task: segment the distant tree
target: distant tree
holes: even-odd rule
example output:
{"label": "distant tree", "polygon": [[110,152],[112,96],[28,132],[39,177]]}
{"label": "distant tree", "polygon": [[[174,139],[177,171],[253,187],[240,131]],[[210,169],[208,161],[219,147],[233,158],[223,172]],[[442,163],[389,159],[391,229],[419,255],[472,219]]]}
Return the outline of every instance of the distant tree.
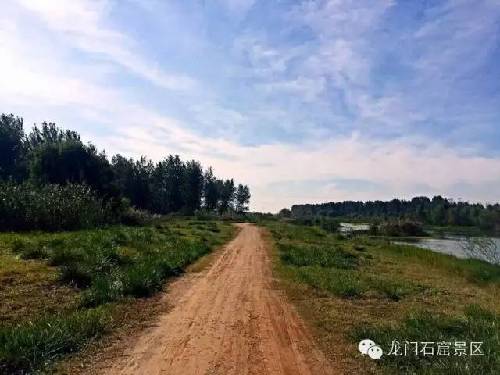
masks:
{"label": "distant tree", "polygon": [[22,119],[11,114],[10,115],[2,114],[0,118],[0,180],[14,179],[16,180],[21,178],[23,174],[24,144],[24,138],[23,121]]}
{"label": "distant tree", "polygon": [[[58,184],[62,185],[70,183],[75,184],[86,184],[90,186],[99,193],[105,197],[113,197],[118,195],[118,191],[113,184],[114,177],[112,168],[104,152],[98,152],[96,148],[92,144],[84,145],[77,137],[63,138],[52,138],[46,139],[36,145],[30,152],[30,176],[33,181],[39,184]],[[66,134],[61,131],[58,134]]]}
{"label": "distant tree", "polygon": [[164,214],[179,211],[183,206],[183,195],[181,190],[184,174],[184,165],[178,155],[173,156],[171,155],[157,164],[153,173],[153,178],[154,200],[153,205],[158,212]]}
{"label": "distant tree", "polygon": [[291,217],[291,213],[290,209],[284,208],[279,211],[278,216],[284,218],[289,218]]}
{"label": "distant tree", "polygon": [[207,171],[205,172],[204,177],[203,193],[204,201],[204,205],[207,210],[214,210],[217,208],[217,204],[219,197],[219,191],[217,187],[217,182],[216,178],[213,173],[212,167],[209,167]]}
{"label": "distant tree", "polygon": [[236,190],[235,198],[236,204],[236,210],[238,213],[242,213],[248,210],[248,205],[251,196],[250,193],[248,186],[246,185],[239,184]]}
{"label": "distant tree", "polygon": [[238,210],[244,210],[248,201],[239,204],[235,204],[235,185],[232,179],[220,180],[215,177],[211,167],[204,173],[201,164],[194,160],[184,163],[178,155],[170,156],[155,164],[144,157],[137,160],[119,155],[114,155],[110,162],[104,151],[100,152],[94,145],[83,143],[78,133],[71,130],[64,130],[52,123],[44,122],[40,125],[35,125],[28,135],[24,135],[22,118],[4,114],[0,119],[0,182],[7,180],[6,184],[15,185],[22,182],[36,190],[52,184],[56,190],[59,185],[88,185],[81,188],[89,189],[99,197],[115,214],[127,208],[127,200],[135,207],[163,214],[174,212],[183,212],[191,215],[202,206],[208,210],[223,213],[237,206]]}
{"label": "distant tree", "polygon": [[227,180],[217,180],[216,182],[218,193],[218,200],[217,207],[219,214],[221,214],[233,208],[234,199],[235,195],[235,188],[233,179],[229,179]]}
{"label": "distant tree", "polygon": [[312,218],[317,216],[350,218],[388,221],[406,220],[434,225],[445,225],[478,226],[486,230],[500,231],[500,210],[498,205],[485,207],[481,204],[473,204],[444,198],[440,196],[436,196],[431,199],[424,197],[415,197],[410,201],[395,199],[387,202],[379,201],[356,202],[352,201],[332,202],[317,204],[294,205],[291,209],[292,218]]}
{"label": "distant tree", "polygon": [[196,160],[191,160],[185,164],[184,171],[182,191],[183,195],[184,209],[185,213],[192,214],[201,207],[201,202],[203,190],[203,184],[204,180],[203,175],[203,171],[201,165]]}
{"label": "distant tree", "polygon": [[26,138],[25,144],[28,151],[33,151],[40,147],[44,145],[51,144],[60,144],[69,141],[73,141],[77,143],[81,143],[80,136],[76,131],[68,130],[64,130],[56,126],[55,123],[50,123],[44,122],[39,126],[35,125],[31,131]]}
{"label": "distant tree", "polygon": [[154,166],[152,162],[143,157],[136,161],[128,159],[118,154],[112,157],[112,165],[114,172],[115,182],[121,194],[129,200],[133,206],[143,209],[153,209],[151,200],[152,194],[152,177]]}
{"label": "distant tree", "polygon": [[134,205],[137,205],[132,202],[136,200],[134,198],[135,194],[135,163],[133,159],[128,159],[119,154],[112,156],[112,167],[114,172],[115,178],[115,183],[123,196],[127,197]]}

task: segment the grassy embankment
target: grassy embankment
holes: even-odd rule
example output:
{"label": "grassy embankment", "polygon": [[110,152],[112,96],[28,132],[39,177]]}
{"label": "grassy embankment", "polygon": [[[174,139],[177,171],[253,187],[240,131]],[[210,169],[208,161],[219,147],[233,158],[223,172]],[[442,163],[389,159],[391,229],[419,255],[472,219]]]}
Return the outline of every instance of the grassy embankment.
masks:
{"label": "grassy embankment", "polygon": [[[484,374],[497,374],[500,367],[500,268],[477,260],[463,260],[415,247],[390,244],[387,240],[362,237],[348,239],[338,234],[330,234],[317,227],[309,227],[279,222],[267,223],[275,242],[276,272],[301,312],[311,323],[324,350],[333,361],[344,368],[345,373],[353,373]],[[406,341],[468,341],[483,341],[484,356],[453,356],[453,346],[451,356],[424,356],[420,355],[394,356],[384,355],[380,361],[371,360],[358,352],[357,345],[360,339],[370,338],[380,345],[387,355],[393,340]]]}
{"label": "grassy embankment", "polygon": [[0,373],[25,373],[50,367],[53,362],[65,354],[77,351],[104,334],[118,328],[124,315],[131,320],[135,315],[139,320],[141,315],[126,310],[132,309],[137,298],[150,296],[162,289],[166,279],[182,273],[186,266],[232,237],[233,227],[227,222],[171,219],[149,227],[131,227],[119,226],[103,229],[53,233],[36,232],[28,233],[0,233],[0,367]]}

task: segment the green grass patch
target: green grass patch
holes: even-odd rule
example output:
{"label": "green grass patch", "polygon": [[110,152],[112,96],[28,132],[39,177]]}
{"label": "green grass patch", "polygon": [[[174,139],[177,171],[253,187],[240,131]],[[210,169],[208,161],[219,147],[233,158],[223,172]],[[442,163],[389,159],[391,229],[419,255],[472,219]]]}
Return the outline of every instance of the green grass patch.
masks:
{"label": "green grass patch", "polygon": [[[386,353],[379,362],[389,373],[426,374],[497,374],[500,367],[500,317],[475,305],[467,306],[463,316],[450,316],[442,314],[437,315],[427,311],[415,312],[409,315],[400,324],[365,327],[359,327],[353,332],[354,340],[358,341],[367,338],[373,339]],[[388,355],[394,340],[399,342],[403,347],[407,341],[407,355]],[[409,343],[434,342],[434,355],[425,355],[422,351],[422,345],[411,344]],[[470,356],[470,342],[482,342],[482,351],[484,355]],[[454,342],[466,342],[467,350],[465,356],[455,356]],[[451,343],[450,348],[450,355],[438,355],[437,346],[439,342]]]}
{"label": "green grass patch", "polygon": [[465,277],[472,282],[480,284],[487,283],[500,283],[500,266],[476,259],[460,259],[453,256],[436,252],[426,249],[418,248],[414,246],[394,244],[384,241],[372,239],[375,245],[372,249],[388,254],[403,258],[408,258],[413,262],[417,262],[423,264]]}
{"label": "green grass patch", "polygon": [[53,316],[14,326],[0,326],[0,373],[31,373],[44,367],[63,354],[74,352],[87,342],[102,335],[110,325],[110,313],[104,308],[79,311],[63,316]]}
{"label": "green grass patch", "polygon": [[367,295],[377,296],[397,302],[408,295],[421,292],[425,288],[416,287],[411,281],[384,277],[384,275],[373,274],[367,271],[373,258],[372,254],[366,251],[370,246],[358,238],[350,239],[334,234],[330,234],[317,227],[301,226],[292,224],[272,223],[272,233],[277,240],[279,257],[283,265],[289,269],[288,275],[292,275],[296,280],[309,285],[317,289],[326,291],[335,295],[347,298],[360,297]]}
{"label": "green grass patch", "polygon": [[323,245],[313,244],[298,244],[283,242],[279,243],[281,261],[282,260],[285,264],[301,267],[302,266],[311,266],[316,265],[322,267],[332,267],[344,269],[353,269],[357,267],[359,263],[359,255],[345,251],[337,245],[333,245],[327,244]]}
{"label": "green grass patch", "polygon": [[110,329],[110,322],[116,307],[132,298],[149,297],[162,289],[167,279],[180,274],[193,262],[230,238],[234,229],[229,223],[214,221],[208,223],[181,218],[158,221],[154,226],[140,227],[119,226],[101,229],[54,233],[35,232],[18,234],[14,233],[0,234],[0,296],[2,300],[1,313],[6,312],[9,319],[0,323],[0,373],[21,373],[32,372],[64,354],[78,350],[82,345]]}
{"label": "green grass patch", "polygon": [[[500,298],[500,267],[478,260],[461,259],[413,246],[392,244],[388,239],[360,235],[348,236],[338,233],[331,234],[318,227],[273,221],[265,223],[276,243],[275,272],[286,281],[283,285],[303,316],[311,322],[316,336],[326,354],[338,365],[341,373],[462,374],[497,374],[499,367],[500,307],[497,302]],[[392,340],[435,341],[484,341],[485,356],[461,357],[397,357],[383,355],[381,362],[363,358],[357,350],[358,341],[367,338],[374,340],[387,353],[391,347]]]}
{"label": "green grass patch", "polygon": [[357,273],[347,271],[340,269],[332,269],[315,266],[299,267],[296,272],[297,279],[317,289],[327,291],[341,297],[349,298],[362,296],[360,295],[367,290],[367,284],[361,279]]}

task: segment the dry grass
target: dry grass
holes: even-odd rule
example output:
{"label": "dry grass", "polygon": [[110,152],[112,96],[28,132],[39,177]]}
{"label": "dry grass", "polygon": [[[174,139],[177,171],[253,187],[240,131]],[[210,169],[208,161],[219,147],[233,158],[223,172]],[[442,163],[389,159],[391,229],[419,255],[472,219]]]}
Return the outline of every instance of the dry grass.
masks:
{"label": "dry grass", "polygon": [[3,324],[15,324],[27,320],[31,320],[42,315],[61,313],[76,306],[78,302],[77,293],[73,288],[58,283],[58,272],[55,267],[51,267],[41,262],[30,260],[23,260],[12,254],[5,248],[0,247],[0,302],[0,316]]}

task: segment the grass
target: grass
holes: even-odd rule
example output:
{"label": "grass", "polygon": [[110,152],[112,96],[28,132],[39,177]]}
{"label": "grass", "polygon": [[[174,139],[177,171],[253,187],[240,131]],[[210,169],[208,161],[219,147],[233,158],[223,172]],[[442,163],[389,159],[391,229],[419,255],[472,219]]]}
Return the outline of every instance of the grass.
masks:
{"label": "grass", "polygon": [[414,246],[390,244],[388,241],[371,239],[375,251],[379,250],[385,253],[391,253],[394,257],[404,258],[434,267],[438,268],[442,271],[465,277],[472,282],[479,284],[496,283],[500,282],[500,267],[477,259],[461,259],[448,255],[422,249],[416,250]]}
{"label": "grass", "polygon": [[89,340],[101,336],[110,325],[110,314],[105,308],[99,308],[73,312],[68,315],[53,316],[13,327],[0,327],[0,371],[7,373],[13,373],[34,372],[42,365],[47,363],[62,355],[76,351]]}
{"label": "grass", "polygon": [[[469,305],[462,316],[451,317],[443,314],[437,315],[430,315],[424,311],[417,312],[405,317],[403,321],[394,326],[388,325],[357,328],[352,334],[357,341],[370,337],[383,348],[390,349],[392,344],[395,339],[403,345],[406,340],[409,355],[404,356],[385,355],[380,362],[386,367],[388,372],[401,371],[408,373],[431,374],[439,373],[454,374],[466,374],[477,373],[496,374],[500,366],[500,357],[497,352],[500,345],[499,327],[500,316],[487,311],[476,305]],[[415,344],[408,344],[414,342],[429,342],[433,342],[435,356],[423,355],[422,348],[415,350]],[[481,347],[483,355],[470,356],[470,341],[475,342],[482,342]],[[455,356],[455,342],[463,342],[467,342],[466,356]],[[437,345],[440,342],[450,343],[450,355],[437,355]]]}
{"label": "grass", "polygon": [[[309,227],[280,222],[266,222],[275,243],[275,271],[292,300],[305,318],[311,322],[315,333],[327,356],[347,373],[463,374],[468,373],[496,374],[500,365],[500,330],[499,325],[500,267],[477,260],[466,260],[410,246],[392,244],[387,240],[362,236],[346,237],[339,234],[331,234],[316,227]],[[388,353],[392,340],[441,341],[484,341],[485,355],[467,358],[384,356],[381,361],[372,361],[358,352],[356,343],[365,338],[371,338]]]}
{"label": "grass", "polygon": [[112,329],[117,307],[129,303],[130,299],[148,297],[161,290],[168,278],[181,274],[187,266],[230,238],[234,229],[229,223],[175,218],[146,227],[131,227],[119,226],[102,229],[54,233],[33,232],[20,234],[14,233],[0,234],[0,295],[2,302],[0,313],[7,318],[0,323],[0,373],[25,373],[44,368],[64,354],[78,350],[88,342]]}
{"label": "grass", "polygon": [[[397,279],[384,277],[383,274],[367,274],[360,271],[367,268],[373,261],[373,255],[366,252],[366,246],[355,241],[349,240],[342,236],[332,235],[313,227],[303,227],[291,224],[285,225],[275,224],[273,234],[279,239],[277,245],[280,259],[286,271],[297,279],[319,290],[327,291],[342,297],[358,297],[371,293],[379,294],[393,300],[398,300],[409,293],[416,292],[420,289],[409,282],[403,282]],[[282,231],[277,230],[279,227]]]}

